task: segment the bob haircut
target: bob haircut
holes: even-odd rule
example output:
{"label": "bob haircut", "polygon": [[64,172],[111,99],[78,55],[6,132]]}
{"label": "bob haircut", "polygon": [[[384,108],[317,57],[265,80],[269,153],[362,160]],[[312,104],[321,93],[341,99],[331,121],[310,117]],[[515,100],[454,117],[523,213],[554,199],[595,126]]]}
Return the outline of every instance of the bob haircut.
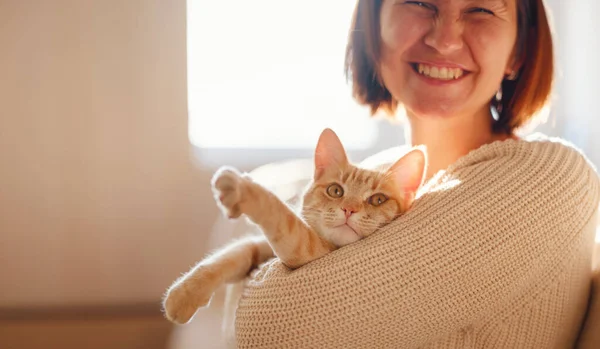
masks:
{"label": "bob haircut", "polygon": [[[543,0],[516,0],[518,17],[517,39],[513,61],[518,69],[516,79],[512,80],[505,78],[502,83],[503,97],[499,103],[493,97],[490,103],[499,111],[499,117],[493,125],[493,132],[511,134],[529,121],[545,107],[550,99],[554,76],[554,61],[552,35]],[[346,49],[345,66],[346,77],[352,81],[352,95],[360,104],[369,106],[372,115],[381,110],[393,118],[399,104],[382,83],[378,71],[380,52],[380,13],[383,0],[358,0],[353,15]]]}

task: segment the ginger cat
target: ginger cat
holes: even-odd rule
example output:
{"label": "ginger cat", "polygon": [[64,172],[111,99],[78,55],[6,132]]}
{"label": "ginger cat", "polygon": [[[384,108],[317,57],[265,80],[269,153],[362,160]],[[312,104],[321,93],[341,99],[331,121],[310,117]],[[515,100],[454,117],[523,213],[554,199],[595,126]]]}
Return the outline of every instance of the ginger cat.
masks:
{"label": "ginger cat", "polygon": [[216,200],[226,216],[236,218],[244,214],[262,229],[264,236],[252,236],[234,241],[201,261],[169,288],[163,303],[166,316],[170,321],[180,324],[187,323],[199,308],[207,305],[213,294],[221,285],[242,280],[254,268],[276,255],[288,268],[298,268],[338,248],[368,236],[407,210],[412,203],[416,192],[423,182],[426,164],[425,154],[420,148],[415,148],[387,168],[372,170],[357,167],[348,161],[345,150],[336,134],[331,129],[325,129],[319,138],[314,157],[315,170],[313,179],[304,193],[300,213],[296,213],[272,193],[235,169],[227,167],[220,168],[213,177],[212,184]]}

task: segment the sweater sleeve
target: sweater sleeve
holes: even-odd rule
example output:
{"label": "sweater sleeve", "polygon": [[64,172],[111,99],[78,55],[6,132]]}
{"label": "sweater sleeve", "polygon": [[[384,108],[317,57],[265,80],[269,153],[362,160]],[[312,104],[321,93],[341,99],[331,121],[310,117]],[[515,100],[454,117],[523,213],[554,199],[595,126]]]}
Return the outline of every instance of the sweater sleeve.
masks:
{"label": "sweater sleeve", "polygon": [[488,316],[524,297],[534,297],[552,273],[565,266],[584,241],[583,230],[597,208],[600,192],[598,177],[593,168],[580,153],[559,142],[506,141],[493,143],[476,150],[431,180],[410,211],[368,238],[344,247],[294,271],[289,270],[276,259],[256,272],[246,286],[236,314],[236,335],[239,348],[367,348],[378,342],[377,348],[416,348],[456,331]]}

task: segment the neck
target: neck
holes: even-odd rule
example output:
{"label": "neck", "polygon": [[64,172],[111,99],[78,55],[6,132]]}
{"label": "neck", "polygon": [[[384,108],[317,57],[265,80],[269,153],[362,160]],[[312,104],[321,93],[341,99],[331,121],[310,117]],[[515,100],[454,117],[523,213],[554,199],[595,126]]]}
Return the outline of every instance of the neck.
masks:
{"label": "neck", "polygon": [[508,135],[501,135],[492,133],[492,117],[483,112],[477,115],[462,117],[455,116],[447,118],[428,117],[422,118],[409,115],[410,126],[407,130],[406,138],[411,146],[422,145],[427,146],[428,164],[426,179],[430,178],[439,171],[444,169],[471,151],[496,140],[502,140],[512,137]]}

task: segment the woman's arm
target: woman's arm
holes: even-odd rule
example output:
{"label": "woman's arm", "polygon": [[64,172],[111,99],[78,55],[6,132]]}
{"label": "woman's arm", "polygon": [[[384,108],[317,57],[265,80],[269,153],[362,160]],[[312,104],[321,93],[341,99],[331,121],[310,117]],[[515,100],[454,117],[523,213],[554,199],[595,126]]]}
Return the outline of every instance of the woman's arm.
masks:
{"label": "woman's arm", "polygon": [[600,192],[597,174],[579,153],[559,143],[507,141],[486,146],[461,159],[442,176],[433,179],[431,186],[409,212],[371,237],[340,249],[292,272],[276,260],[259,271],[248,285],[237,310],[236,333],[239,348],[277,348],[286,347],[353,348],[372,347],[409,348],[418,347],[451,333],[528,297],[534,297],[542,282],[552,282],[547,275],[568,264],[571,257],[591,239],[584,234],[584,228],[598,206]]}

